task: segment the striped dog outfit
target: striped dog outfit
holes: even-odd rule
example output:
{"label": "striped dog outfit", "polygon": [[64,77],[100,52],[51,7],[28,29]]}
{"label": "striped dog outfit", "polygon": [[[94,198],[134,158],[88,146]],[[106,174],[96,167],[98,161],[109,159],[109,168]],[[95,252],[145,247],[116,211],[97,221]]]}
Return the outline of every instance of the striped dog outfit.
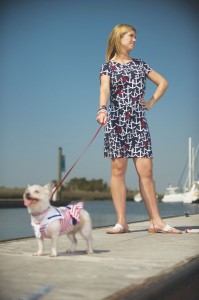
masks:
{"label": "striped dog outfit", "polygon": [[83,208],[84,204],[83,202],[79,202],[79,203],[73,205],[69,205],[65,207],[61,207],[57,208],[57,207],[50,206],[43,220],[39,223],[33,222],[32,220],[31,224],[33,227],[35,234],[36,238],[50,238],[47,234],[47,229],[49,225],[52,221],[59,220],[60,222],[60,230],[59,235],[61,235],[67,232],[67,230],[78,223],[79,223],[80,219],[80,213]]}

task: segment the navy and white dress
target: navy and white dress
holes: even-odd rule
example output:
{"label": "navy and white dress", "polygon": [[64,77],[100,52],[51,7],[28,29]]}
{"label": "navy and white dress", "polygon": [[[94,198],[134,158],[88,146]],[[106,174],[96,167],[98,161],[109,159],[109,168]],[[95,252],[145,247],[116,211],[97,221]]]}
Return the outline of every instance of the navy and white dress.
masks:
{"label": "navy and white dress", "polygon": [[138,157],[153,158],[152,154],[151,139],[145,113],[145,111],[140,103],[141,98],[144,96],[146,85],[146,79],[149,73],[152,69],[143,60],[137,59],[132,59],[130,63],[121,64],[117,62],[109,61],[101,65],[100,76],[106,75],[110,76],[110,103],[108,109],[108,120],[105,127],[104,144],[104,157],[117,158],[129,158]]}

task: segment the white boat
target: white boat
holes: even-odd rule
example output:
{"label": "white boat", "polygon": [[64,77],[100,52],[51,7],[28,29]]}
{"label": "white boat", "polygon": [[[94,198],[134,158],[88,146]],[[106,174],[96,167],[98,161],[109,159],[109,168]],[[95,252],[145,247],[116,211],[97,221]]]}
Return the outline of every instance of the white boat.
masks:
{"label": "white boat", "polygon": [[[195,180],[195,166],[199,148],[199,143],[196,150],[196,153],[192,146],[192,142],[190,137],[189,139],[189,161],[188,174],[184,187],[183,197],[182,198],[184,203],[192,203],[199,199],[199,181],[197,180]],[[187,187],[188,185],[188,189]]]}
{"label": "white boat", "polygon": [[141,202],[143,200],[141,195],[139,191],[138,194],[137,192],[134,196],[134,201],[137,202]]}
{"label": "white boat", "polygon": [[[134,200],[135,202],[139,202],[143,201],[142,197],[140,193],[141,192],[137,192],[134,196]],[[158,199],[158,195],[156,195],[156,199]]]}
{"label": "white boat", "polygon": [[178,202],[182,202],[182,193],[180,192],[178,187],[174,187],[171,185],[169,185],[166,190],[166,192],[164,196],[161,200],[163,202],[171,202],[169,203]]}
{"label": "white boat", "polygon": [[188,174],[182,192],[180,191],[179,187],[174,187],[170,185],[167,188],[164,197],[160,200],[163,202],[172,202],[170,203],[177,202],[192,203],[199,199],[199,181],[195,181],[195,164],[198,152],[199,146],[198,144],[195,154],[194,152],[194,148],[192,148],[192,142],[190,137],[189,139],[189,158],[188,163],[189,161],[188,168]]}
{"label": "white boat", "polygon": [[190,190],[183,193],[182,198],[184,203],[191,203],[196,201],[199,200],[199,181],[195,181],[195,183],[194,181],[190,189]]}

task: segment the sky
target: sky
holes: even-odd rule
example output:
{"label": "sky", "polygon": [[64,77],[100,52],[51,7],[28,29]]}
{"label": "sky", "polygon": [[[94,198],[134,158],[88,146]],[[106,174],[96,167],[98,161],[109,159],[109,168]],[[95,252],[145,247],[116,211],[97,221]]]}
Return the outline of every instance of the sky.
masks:
{"label": "sky", "polygon": [[[192,143],[195,150],[199,142],[199,113],[198,94],[199,46],[198,37],[199,13],[197,1],[175,0],[102,0],[98,1],[80,0],[3,0],[0,5],[0,34],[1,38],[0,57],[0,186],[25,188],[28,184],[45,184],[58,177],[58,148],[61,147],[66,161],[66,168],[63,177],[97,132],[99,125],[95,120],[99,102],[99,73],[101,64],[105,62],[105,56],[108,37],[114,26],[121,23],[132,24],[137,30],[137,42],[130,56],[142,59],[167,79],[170,87],[151,111],[146,112],[152,140],[154,158],[153,162],[156,191],[163,194],[168,184],[177,185],[181,177],[183,185],[187,174],[182,174],[188,155],[188,138],[192,137]],[[103,158],[103,128],[67,177],[64,184],[73,178],[102,179],[109,184],[110,174],[110,159]],[[132,189],[138,188],[138,181],[133,162],[129,160],[126,178],[127,188]],[[148,80],[145,98],[149,100],[157,87]],[[199,169],[197,159],[196,174]]]}

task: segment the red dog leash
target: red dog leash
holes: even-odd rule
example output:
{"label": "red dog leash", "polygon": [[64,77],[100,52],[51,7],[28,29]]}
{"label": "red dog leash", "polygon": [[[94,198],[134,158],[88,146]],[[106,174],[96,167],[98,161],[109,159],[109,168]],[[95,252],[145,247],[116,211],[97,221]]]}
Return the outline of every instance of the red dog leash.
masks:
{"label": "red dog leash", "polygon": [[69,170],[58,184],[54,190],[53,191],[51,195],[51,200],[52,198],[55,193],[59,188],[62,184],[66,178],[75,166],[79,160],[89,147],[93,142],[97,136],[104,124],[101,124],[99,128],[92,139],[91,140],[90,142],[86,147],[81,153],[75,162],[71,167]]}

